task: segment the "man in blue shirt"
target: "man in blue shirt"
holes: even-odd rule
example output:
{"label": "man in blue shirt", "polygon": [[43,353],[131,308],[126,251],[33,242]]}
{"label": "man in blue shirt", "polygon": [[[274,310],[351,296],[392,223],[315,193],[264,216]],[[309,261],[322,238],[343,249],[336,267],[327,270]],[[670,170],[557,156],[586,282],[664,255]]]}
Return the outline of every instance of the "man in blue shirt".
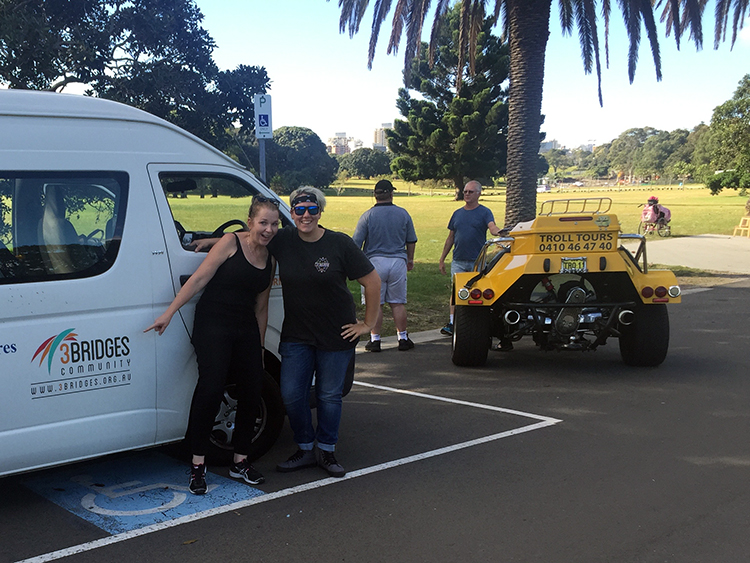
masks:
{"label": "man in blue shirt", "polygon": [[[474,263],[486,240],[486,233],[488,229],[493,236],[497,236],[501,233],[494,221],[494,217],[490,209],[478,203],[482,187],[479,182],[472,180],[466,184],[463,191],[464,197],[464,206],[453,213],[448,225],[449,232],[439,263],[441,273],[446,275],[445,259],[453,247],[451,267],[451,279],[455,273],[473,271]],[[440,330],[443,335],[452,336],[454,312],[455,307],[451,304],[449,323]]]}
{"label": "man in blue shirt", "polygon": [[381,279],[381,308],[376,323],[371,330],[370,341],[365,347],[370,352],[381,352],[380,333],[383,321],[382,305],[389,302],[398,335],[398,349],[402,351],[411,349],[415,346],[408,336],[406,306],[407,272],[412,270],[414,262],[414,252],[417,238],[411,217],[406,210],[393,204],[393,193],[395,189],[389,180],[381,180],[375,185],[374,194],[376,204],[362,215],[357,224],[353,237],[355,244],[362,249],[374,266]]}

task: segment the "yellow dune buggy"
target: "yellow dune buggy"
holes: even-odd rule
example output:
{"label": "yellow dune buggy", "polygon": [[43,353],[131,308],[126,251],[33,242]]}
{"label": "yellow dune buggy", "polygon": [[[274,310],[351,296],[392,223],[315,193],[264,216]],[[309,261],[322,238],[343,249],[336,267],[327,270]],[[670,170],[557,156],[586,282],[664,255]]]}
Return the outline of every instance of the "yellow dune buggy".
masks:
{"label": "yellow dune buggy", "polygon": [[[500,350],[512,349],[513,343],[529,335],[541,350],[594,350],[610,337],[618,337],[621,356],[625,364],[637,366],[657,366],[665,360],[669,343],[669,322],[666,304],[681,302],[681,291],[672,271],[648,269],[645,237],[637,234],[623,234],[616,215],[609,212],[612,202],[610,198],[582,198],[545,201],[537,219],[516,225],[507,235],[488,240],[475,263],[475,271],[454,275],[452,298],[455,309],[452,360],[458,366],[479,366],[485,364],[493,337],[498,338]],[[622,244],[633,245],[633,253]]]}

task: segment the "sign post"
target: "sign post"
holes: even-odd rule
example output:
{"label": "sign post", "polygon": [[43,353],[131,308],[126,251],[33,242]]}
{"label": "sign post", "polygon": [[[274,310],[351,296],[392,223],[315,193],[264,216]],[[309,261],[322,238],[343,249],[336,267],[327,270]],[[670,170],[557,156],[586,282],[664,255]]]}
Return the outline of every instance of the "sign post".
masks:
{"label": "sign post", "polygon": [[259,142],[259,163],[261,182],[266,183],[266,176],[265,141],[273,138],[273,133],[271,115],[271,96],[267,94],[255,94],[254,99],[255,127],[255,135]]}

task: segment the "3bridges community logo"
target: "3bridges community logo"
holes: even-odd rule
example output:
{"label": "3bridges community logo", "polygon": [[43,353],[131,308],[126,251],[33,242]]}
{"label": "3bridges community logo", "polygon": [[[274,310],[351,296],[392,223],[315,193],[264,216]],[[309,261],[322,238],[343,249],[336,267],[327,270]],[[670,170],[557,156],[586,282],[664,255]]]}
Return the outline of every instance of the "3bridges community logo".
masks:
{"label": "3bridges community logo", "polygon": [[39,367],[45,365],[51,380],[32,382],[31,387],[31,395],[36,397],[74,393],[88,390],[131,385],[129,337],[123,336],[89,339],[81,339],[72,327],[44,340],[34,353],[31,362],[38,362]]}

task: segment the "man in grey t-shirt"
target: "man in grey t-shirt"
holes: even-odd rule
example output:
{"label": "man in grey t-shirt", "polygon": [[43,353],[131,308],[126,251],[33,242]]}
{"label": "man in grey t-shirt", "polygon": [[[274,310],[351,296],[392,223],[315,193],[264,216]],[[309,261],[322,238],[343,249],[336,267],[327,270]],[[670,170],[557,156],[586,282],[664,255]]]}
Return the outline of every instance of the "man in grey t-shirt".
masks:
{"label": "man in grey t-shirt", "polygon": [[395,189],[389,180],[381,180],[375,185],[374,194],[377,203],[362,215],[357,224],[353,237],[355,244],[362,249],[374,266],[381,279],[381,307],[377,322],[371,331],[370,340],[365,347],[368,351],[377,352],[381,350],[380,333],[383,321],[383,303],[389,303],[398,335],[398,349],[403,351],[413,348],[415,344],[408,338],[406,305],[407,283],[407,272],[412,270],[414,262],[414,252],[417,238],[411,217],[406,210],[393,204],[393,193]]}
{"label": "man in grey t-shirt", "polygon": [[[445,260],[449,252],[453,249],[451,268],[451,279],[455,273],[472,271],[474,263],[486,240],[486,233],[488,229],[493,236],[498,236],[500,232],[494,221],[494,217],[490,209],[478,203],[482,187],[480,183],[473,180],[466,184],[463,191],[464,197],[464,206],[453,213],[448,225],[449,232],[439,262],[439,267],[442,274],[446,275]],[[441,329],[441,333],[448,336],[453,336],[453,320],[455,307],[451,304],[449,323]]]}

